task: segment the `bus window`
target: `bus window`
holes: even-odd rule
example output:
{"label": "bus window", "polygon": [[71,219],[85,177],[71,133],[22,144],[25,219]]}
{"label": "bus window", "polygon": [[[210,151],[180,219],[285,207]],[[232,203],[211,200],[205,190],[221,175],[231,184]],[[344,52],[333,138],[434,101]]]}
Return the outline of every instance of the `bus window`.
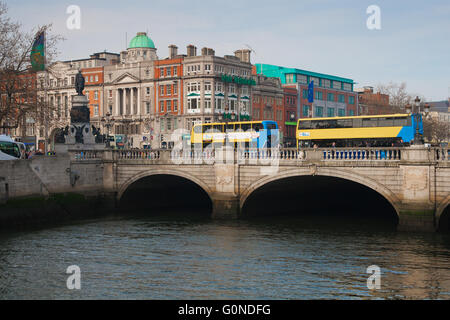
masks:
{"label": "bus window", "polygon": [[363,119],[363,127],[377,127],[378,125],[378,119],[376,118],[370,118],[368,119]]}
{"label": "bus window", "polygon": [[406,117],[404,118],[393,118],[394,120],[394,126],[407,126],[408,124],[407,118]]}
{"label": "bus window", "polygon": [[234,130],[234,124],[225,124],[225,132],[235,131]]}
{"label": "bus window", "polygon": [[223,125],[221,124],[217,125],[213,125],[213,128],[215,132],[223,132]]}
{"label": "bus window", "polygon": [[352,123],[353,125],[352,119],[340,119],[336,121],[336,128],[352,128]]}
{"label": "bus window", "polygon": [[311,121],[299,121],[298,129],[311,129]]}
{"label": "bus window", "polygon": [[360,118],[351,119],[353,120],[353,128],[361,128],[362,126],[362,119]]}
{"label": "bus window", "polygon": [[253,131],[254,129],[257,132],[261,131],[262,129],[263,131],[263,124],[261,123],[256,123],[252,124]]}
{"label": "bus window", "polygon": [[202,126],[202,131],[203,133],[210,132],[211,132],[211,127],[213,127],[209,124],[206,124]]}
{"label": "bus window", "polygon": [[19,147],[16,143],[3,141],[0,141],[0,151],[9,155],[17,158],[21,158],[21,153]]}
{"label": "bus window", "polygon": [[265,123],[265,128],[269,130],[273,129],[277,129],[277,125],[274,123]]}
{"label": "bus window", "polygon": [[249,123],[242,123],[241,126],[242,131],[244,131],[245,132],[250,130],[251,128],[251,124]]}
{"label": "bus window", "polygon": [[200,125],[198,125],[194,127],[194,133],[198,133],[196,134],[202,133],[202,126]]}
{"label": "bus window", "polygon": [[393,118],[378,118],[378,126],[383,127],[392,127],[394,125],[394,121]]}

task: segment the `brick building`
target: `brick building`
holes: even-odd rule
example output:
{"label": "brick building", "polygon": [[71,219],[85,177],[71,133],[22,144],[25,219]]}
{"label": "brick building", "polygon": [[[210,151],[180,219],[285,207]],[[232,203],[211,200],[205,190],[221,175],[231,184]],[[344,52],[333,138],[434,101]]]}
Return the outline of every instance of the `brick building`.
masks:
{"label": "brick building", "polygon": [[381,94],[380,92],[375,93],[373,87],[367,86],[362,88],[354,90],[358,93],[359,107],[359,113],[362,115],[374,115],[389,114],[395,111],[390,107],[389,100],[389,95],[385,94]]}

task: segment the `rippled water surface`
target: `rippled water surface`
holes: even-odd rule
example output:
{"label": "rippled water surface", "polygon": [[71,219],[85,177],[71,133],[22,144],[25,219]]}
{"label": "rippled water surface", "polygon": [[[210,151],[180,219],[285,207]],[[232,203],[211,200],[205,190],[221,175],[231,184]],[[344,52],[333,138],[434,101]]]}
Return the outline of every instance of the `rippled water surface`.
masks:
{"label": "rippled water surface", "polygon": [[[83,221],[42,229],[0,234],[0,299],[381,299],[450,299],[450,236],[440,234],[395,232],[383,226],[374,226],[368,221],[350,221],[303,218],[268,218],[245,221],[220,222],[202,218],[187,218],[173,215],[156,217],[120,217]],[[81,269],[81,291],[71,291],[66,288],[66,268],[77,264]],[[367,266],[378,265],[381,269],[381,291],[367,290]]]}

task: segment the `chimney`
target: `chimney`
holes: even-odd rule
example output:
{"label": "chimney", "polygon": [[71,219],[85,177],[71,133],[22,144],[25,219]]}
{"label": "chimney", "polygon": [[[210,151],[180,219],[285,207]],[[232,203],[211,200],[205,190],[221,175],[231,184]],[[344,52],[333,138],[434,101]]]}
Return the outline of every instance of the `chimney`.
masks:
{"label": "chimney", "polygon": [[170,59],[171,59],[175,58],[178,54],[178,47],[175,45],[170,45],[169,48],[169,53]]}
{"label": "chimney", "polygon": [[215,51],[213,49],[209,48],[207,50],[207,55],[211,56],[215,56]]}
{"label": "chimney", "polygon": [[197,56],[197,48],[193,45],[188,45],[187,48],[187,56],[190,57]]}
{"label": "chimney", "polygon": [[251,51],[247,49],[241,49],[236,51],[235,52],[235,56],[240,59],[239,60],[243,62],[250,63],[251,59]]}
{"label": "chimney", "polygon": [[208,48],[204,47],[203,49],[202,47],[201,54],[203,56],[209,55],[208,54]]}

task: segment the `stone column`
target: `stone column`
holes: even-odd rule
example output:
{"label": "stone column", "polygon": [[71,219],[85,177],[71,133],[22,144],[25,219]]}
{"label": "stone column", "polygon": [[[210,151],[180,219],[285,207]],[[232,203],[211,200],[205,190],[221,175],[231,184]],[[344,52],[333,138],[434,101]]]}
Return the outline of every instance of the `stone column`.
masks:
{"label": "stone column", "polygon": [[137,89],[137,115],[141,115],[141,104],[140,106],[141,98],[141,91],[139,86]]}
{"label": "stone column", "polygon": [[121,115],[127,114],[126,113],[126,88],[123,88],[122,91],[122,102]]}
{"label": "stone column", "polygon": [[117,88],[116,91],[116,101],[115,106],[114,115],[117,116],[119,115],[120,105],[120,91],[118,90],[121,90]]}
{"label": "stone column", "polygon": [[133,87],[131,88],[130,89],[130,114],[133,115],[135,114],[134,105],[134,87]]}

